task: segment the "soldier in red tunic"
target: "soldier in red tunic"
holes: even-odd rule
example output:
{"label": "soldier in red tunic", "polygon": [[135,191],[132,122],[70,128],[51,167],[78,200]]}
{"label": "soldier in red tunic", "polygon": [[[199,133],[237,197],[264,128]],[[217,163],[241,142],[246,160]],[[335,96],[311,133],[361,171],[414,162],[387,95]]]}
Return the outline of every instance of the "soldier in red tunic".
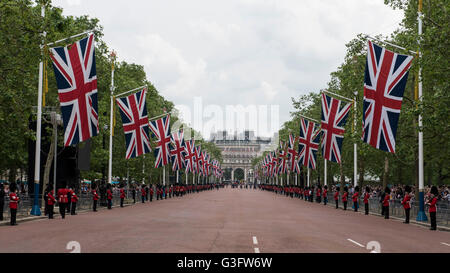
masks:
{"label": "soldier in red tunic", "polygon": [[95,189],[92,190],[93,200],[93,210],[94,212],[98,211],[96,209],[97,207],[97,203],[99,199],[99,195],[97,193]]}
{"label": "soldier in red tunic", "polygon": [[142,185],[141,188],[141,193],[142,203],[146,203],[145,202],[146,191],[144,185]]}
{"label": "soldier in red tunic", "polygon": [[55,200],[53,189],[51,185],[49,188],[49,192],[47,194],[47,199],[48,213],[49,219],[53,219],[53,215],[54,213],[53,208],[54,210],[54,205],[56,202],[56,198]]}
{"label": "soldier in red tunic", "polygon": [[73,191],[71,187],[70,186],[67,190],[67,194],[68,200],[66,205],[67,213],[70,213],[71,212],[70,208],[71,210],[71,198]]}
{"label": "soldier in red tunic", "polygon": [[367,186],[366,185],[364,196],[365,211],[365,215],[368,215],[369,213],[369,204],[368,204],[370,196],[369,191],[370,193],[370,188]]}
{"label": "soldier in red tunic", "polygon": [[356,212],[358,211],[358,207],[359,203],[358,204],[359,192],[359,188],[357,185],[355,188],[355,191],[353,195],[352,194],[352,198],[354,210]]}
{"label": "soldier in red tunic", "polygon": [[149,190],[150,196],[149,195],[150,199],[150,201],[151,203],[153,198],[154,192],[153,187],[154,186],[150,185],[150,192]]}
{"label": "soldier in red tunic", "polygon": [[426,204],[429,205],[429,212],[431,224],[430,230],[435,230],[437,229],[436,216],[437,209],[436,207],[438,192],[438,190],[436,186],[432,186],[430,193],[431,193],[431,198],[428,200],[427,200]]}
{"label": "soldier in red tunic", "polygon": [[344,210],[348,209],[347,208],[348,194],[348,189],[346,185],[344,188],[344,192],[342,197],[342,201],[344,206]]}
{"label": "soldier in red tunic", "polygon": [[78,196],[74,193],[76,192],[72,191],[71,200],[71,215],[76,215],[76,207],[78,199]]}
{"label": "soldier in red tunic", "polygon": [[16,192],[16,185],[17,184],[13,183],[10,185],[9,202],[10,214],[11,216],[10,221],[10,225],[17,225],[16,220],[17,209],[18,209],[19,198],[15,192]]}
{"label": "soldier in red tunic", "polygon": [[385,191],[385,195],[383,201],[384,213],[385,219],[389,219],[389,207],[390,193],[391,191],[388,186],[387,188],[386,186]]}
{"label": "soldier in red tunic", "polygon": [[122,184],[120,191],[120,207],[123,207],[123,204],[125,196],[125,192],[123,188],[123,186]]}
{"label": "soldier in red tunic", "polygon": [[338,209],[339,205],[339,197],[340,187],[336,187],[334,195],[335,205],[336,203],[336,209]]}
{"label": "soldier in red tunic", "polygon": [[324,205],[327,205],[328,199],[327,194],[328,190],[326,189],[328,189],[327,185],[325,185],[323,191],[323,195]]}
{"label": "soldier in red tunic", "polygon": [[406,221],[402,222],[408,224],[409,223],[410,213],[410,208],[411,208],[410,204],[411,196],[410,197],[411,187],[408,185],[406,185],[405,188],[405,195],[401,203],[403,205],[405,212],[405,220]]}
{"label": "soldier in red tunic", "polygon": [[108,209],[112,209],[112,201],[113,197],[111,189],[111,184],[108,184],[107,189],[107,195],[108,205]]}
{"label": "soldier in red tunic", "polygon": [[68,196],[69,190],[66,188],[60,188],[57,193],[59,209],[62,219],[65,219],[66,207],[67,206],[69,197]]}
{"label": "soldier in red tunic", "polygon": [[317,203],[321,203],[321,194],[322,190],[320,185],[317,186],[316,195],[316,201]]}

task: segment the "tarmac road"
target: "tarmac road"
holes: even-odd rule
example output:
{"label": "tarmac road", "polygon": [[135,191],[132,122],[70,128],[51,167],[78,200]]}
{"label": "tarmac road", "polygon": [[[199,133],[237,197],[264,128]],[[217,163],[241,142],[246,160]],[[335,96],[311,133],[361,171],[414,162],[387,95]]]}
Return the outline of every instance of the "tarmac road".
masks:
{"label": "tarmac road", "polygon": [[441,252],[450,253],[450,233],[445,231],[431,231],[424,227],[410,224],[406,225],[400,221],[348,211],[279,195],[269,192],[251,189],[236,189],[227,188],[186,195],[182,198],[178,197],[120,208],[81,213],[75,216],[67,215],[63,221],[58,214],[54,220],[44,219],[20,223],[16,226],[0,226],[0,252],[5,253],[40,252],[62,253],[71,251],[66,248],[70,241],[78,242],[82,253],[144,252],[197,253],[211,252],[228,253],[283,253],[287,252],[368,253],[367,244],[372,241],[379,242],[381,252]]}

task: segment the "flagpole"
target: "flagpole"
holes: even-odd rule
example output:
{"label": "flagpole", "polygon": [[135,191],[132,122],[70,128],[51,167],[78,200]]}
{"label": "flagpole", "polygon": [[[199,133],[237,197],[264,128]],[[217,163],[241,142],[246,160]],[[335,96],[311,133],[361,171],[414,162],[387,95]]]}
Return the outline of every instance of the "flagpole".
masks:
{"label": "flagpole", "polygon": [[111,91],[110,100],[110,131],[109,150],[108,181],[111,185],[112,179],[112,156],[113,136],[113,132],[114,128],[113,119],[114,111],[113,113],[114,93],[114,73],[115,69],[114,65],[115,57],[115,53],[113,50],[110,56],[111,56],[112,59],[111,68],[111,82],[110,93]]}
{"label": "flagpole", "polygon": [[176,175],[176,182],[178,185],[179,181],[179,170],[177,170]]}
{"label": "flagpole", "polygon": [[[357,143],[355,139],[354,146],[354,186],[356,187],[358,183],[357,180]],[[354,94],[354,134],[356,131],[356,126],[357,110],[356,103],[357,95],[357,91],[355,91]]]}
{"label": "flagpole", "polygon": [[[419,211],[416,220],[419,221],[427,221],[427,217],[424,210],[424,177],[423,144],[423,133],[421,129],[422,127],[422,116],[419,111],[418,121],[419,133],[418,131],[419,165]],[[420,46],[420,41],[422,34],[422,0],[419,0],[418,19],[418,34],[419,38],[418,42]],[[419,103],[423,102],[422,101],[422,80],[421,75],[422,69],[419,61],[418,84],[418,95]],[[421,60],[422,54],[419,49],[419,60]]]}
{"label": "flagpole", "polygon": [[327,161],[328,160],[324,159],[324,186],[327,185]]}
{"label": "flagpole", "polygon": [[166,185],[165,181],[166,183],[165,178],[165,164],[163,167],[163,183],[164,187]]}
{"label": "flagpole", "polygon": [[[44,56],[43,51],[44,46],[40,45],[42,59],[39,64],[39,70],[38,93],[37,118],[36,131],[35,161],[35,167],[34,165],[35,170],[34,175],[34,203],[32,209],[30,213],[32,215],[40,216],[41,214],[39,202],[40,176],[40,166],[41,144],[41,133],[42,111],[42,98],[43,76],[43,60]],[[41,7],[41,16],[45,19],[45,7],[43,4]],[[44,30],[42,44],[44,44],[44,40],[46,36],[46,32]]]}
{"label": "flagpole", "polygon": [[143,89],[148,87],[145,85],[143,86],[142,86],[135,88],[134,89],[123,92],[115,96],[116,98],[121,96],[132,92],[138,90]]}
{"label": "flagpole", "polygon": [[307,168],[307,185],[309,188],[310,184],[310,170],[311,169]]}

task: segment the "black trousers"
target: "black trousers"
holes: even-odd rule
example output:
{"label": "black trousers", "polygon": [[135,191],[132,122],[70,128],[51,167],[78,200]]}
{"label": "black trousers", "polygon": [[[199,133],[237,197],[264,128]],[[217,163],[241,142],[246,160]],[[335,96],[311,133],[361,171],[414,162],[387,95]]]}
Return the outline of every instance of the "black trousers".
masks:
{"label": "black trousers", "polygon": [[59,209],[62,219],[66,218],[65,217],[66,209],[66,204],[68,203],[59,203]]}
{"label": "black trousers", "polygon": [[17,209],[12,209],[11,207],[10,212],[11,216],[10,223],[12,225],[16,224],[16,219]]}
{"label": "black trousers", "polygon": [[123,207],[124,198],[120,198],[120,207]]}
{"label": "black trousers", "polygon": [[431,225],[431,229],[436,230],[437,226],[436,221],[436,212],[431,212],[429,213],[430,217]]}
{"label": "black trousers", "polygon": [[150,198],[150,202],[152,202],[153,196],[151,193]]}
{"label": "black trousers", "polygon": [[142,203],[145,203],[145,196],[142,196]]}
{"label": "black trousers", "polygon": [[409,223],[410,215],[410,208],[406,208],[408,209],[405,209],[405,218],[406,216],[405,221],[407,223]]}
{"label": "black trousers", "polygon": [[327,197],[324,197],[324,205],[327,205],[328,200]]}
{"label": "black trousers", "polygon": [[320,203],[321,203],[321,196],[317,196],[316,199],[317,197],[317,202]]}
{"label": "black trousers", "polygon": [[67,209],[67,213],[70,213],[71,203],[71,202],[70,200],[67,204],[66,209]]}
{"label": "black trousers", "polygon": [[369,213],[369,204],[367,203],[365,203],[365,215],[368,215]]}
{"label": "black trousers", "polygon": [[54,206],[55,205],[47,205],[48,215],[49,219],[53,219],[53,215],[54,211],[53,212]]}
{"label": "black trousers", "polygon": [[97,200],[94,200],[93,203],[93,211],[98,211],[96,210],[97,206]]}
{"label": "black trousers", "polygon": [[77,203],[76,202],[72,202],[71,205],[71,215],[75,215],[76,213],[76,207]]}
{"label": "black trousers", "polygon": [[384,205],[383,207],[382,205],[381,215],[384,215],[385,209]]}
{"label": "black trousers", "polygon": [[383,206],[384,210],[384,213],[385,219],[389,219],[389,206]]}
{"label": "black trousers", "polygon": [[347,201],[345,201],[343,202],[344,208],[345,211],[347,208]]}
{"label": "black trousers", "polygon": [[357,212],[358,210],[358,202],[354,202],[354,211]]}
{"label": "black trousers", "polygon": [[112,200],[110,199],[108,199],[108,209],[112,209]]}

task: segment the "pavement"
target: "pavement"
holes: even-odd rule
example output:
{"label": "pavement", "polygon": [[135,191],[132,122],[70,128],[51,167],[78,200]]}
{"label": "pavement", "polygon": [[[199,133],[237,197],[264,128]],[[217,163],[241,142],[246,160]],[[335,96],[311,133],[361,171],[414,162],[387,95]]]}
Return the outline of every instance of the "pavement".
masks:
{"label": "pavement", "polygon": [[111,210],[87,211],[74,216],[68,215],[62,220],[58,215],[54,220],[44,219],[24,222],[20,222],[18,226],[0,226],[0,252],[5,253],[67,253],[77,249],[83,253],[249,253],[366,253],[373,251],[385,253],[450,253],[450,233],[445,231],[430,231],[428,227],[410,224],[403,224],[400,220],[382,218],[374,215],[366,215],[349,210],[345,211],[321,204],[307,202],[303,200],[277,195],[271,192],[249,189],[226,189],[206,191],[144,204],[140,203],[122,208],[116,207]]}

